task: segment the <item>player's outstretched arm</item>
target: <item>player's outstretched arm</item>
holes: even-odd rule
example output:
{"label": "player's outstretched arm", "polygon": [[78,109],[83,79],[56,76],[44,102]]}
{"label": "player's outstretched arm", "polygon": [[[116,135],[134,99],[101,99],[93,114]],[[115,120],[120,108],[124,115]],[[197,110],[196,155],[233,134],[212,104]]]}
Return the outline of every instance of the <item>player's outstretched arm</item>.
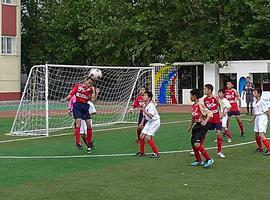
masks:
{"label": "player's outstretched arm", "polygon": [[59,100],[62,102],[64,102],[70,100],[71,96],[70,94],[66,97]]}

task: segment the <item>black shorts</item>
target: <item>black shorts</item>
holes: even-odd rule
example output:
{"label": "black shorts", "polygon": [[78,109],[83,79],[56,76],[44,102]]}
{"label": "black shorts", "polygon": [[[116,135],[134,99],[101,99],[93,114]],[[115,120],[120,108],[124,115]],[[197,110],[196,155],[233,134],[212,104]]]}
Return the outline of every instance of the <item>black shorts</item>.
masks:
{"label": "black shorts", "polygon": [[193,126],[192,131],[191,143],[192,147],[195,143],[201,143],[202,139],[203,141],[207,133],[208,129],[207,127],[209,126],[205,125],[207,126],[204,126],[199,123],[197,123]]}
{"label": "black shorts", "polygon": [[73,106],[73,115],[74,119],[81,119],[86,120],[90,119],[89,106],[89,104],[87,103],[83,103],[75,102]]}
{"label": "black shorts", "polygon": [[231,111],[229,112],[228,113],[228,117],[235,116],[239,116],[240,115],[240,111]]}
{"label": "black shorts", "polygon": [[[140,125],[143,119],[143,113],[140,112],[138,118],[138,125]],[[144,127],[147,122],[146,118],[144,121],[144,125],[143,123]]]}
{"label": "black shorts", "polygon": [[218,123],[213,123],[209,122],[208,124],[207,122],[207,126],[208,130],[222,130],[222,122]]}

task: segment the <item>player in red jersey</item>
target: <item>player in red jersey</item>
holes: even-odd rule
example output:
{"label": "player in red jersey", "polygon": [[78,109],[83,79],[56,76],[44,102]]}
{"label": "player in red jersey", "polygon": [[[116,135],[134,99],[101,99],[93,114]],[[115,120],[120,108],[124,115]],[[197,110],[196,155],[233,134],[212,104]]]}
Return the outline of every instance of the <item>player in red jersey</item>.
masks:
{"label": "player in red jersey", "polygon": [[216,97],[212,94],[214,88],[213,87],[211,84],[206,84],[204,87],[204,94],[207,96],[203,99],[205,107],[208,109],[213,113],[213,117],[208,121],[208,129],[211,130],[216,130],[217,138],[217,153],[218,157],[223,158],[225,158],[225,156],[222,152],[222,146],[223,140],[222,135],[223,137],[222,130],[222,123],[220,119],[220,107],[219,102]]}
{"label": "player in red jersey", "polygon": [[[143,108],[144,103],[143,101],[143,97],[146,92],[147,92],[147,88],[145,86],[141,86],[139,91],[139,95],[134,101],[132,106],[129,111],[129,112],[133,112],[135,110],[133,109],[139,108]],[[137,136],[136,143],[139,143],[140,140],[140,136],[142,129],[140,126],[141,123],[143,118],[143,111],[141,110],[140,109],[138,119]],[[147,122],[147,121],[146,119],[144,122],[144,126]]]}
{"label": "player in red jersey", "polygon": [[92,140],[92,128],[90,118],[88,101],[92,98],[94,93],[92,83],[93,85],[94,80],[91,79],[91,77],[87,77],[83,82],[84,83],[77,83],[73,88],[69,94],[68,96],[63,99],[61,99],[61,102],[66,102],[64,101],[70,100],[71,97],[75,95],[76,97],[76,101],[73,106],[73,116],[75,120],[76,128],[75,126],[75,131],[76,145],[78,149],[82,149],[82,146],[80,138],[80,132],[81,120],[85,120],[87,125],[87,136],[86,140],[88,145],[87,147],[87,151],[90,152],[92,151],[92,145],[93,147]]}
{"label": "player in red jersey", "polygon": [[242,121],[240,117],[240,112],[238,104],[238,102],[240,99],[240,97],[238,93],[233,87],[233,85],[231,81],[227,82],[227,89],[225,91],[225,97],[230,103],[231,104],[231,108],[229,112],[228,113],[228,126],[227,126],[229,129],[230,119],[233,116],[235,116],[239,126],[241,134],[239,135],[244,136],[244,129]]}
{"label": "player in red jersey", "polygon": [[[213,115],[199,100],[202,96],[201,92],[197,89],[194,89],[190,91],[190,100],[195,103],[192,106],[192,117],[190,125],[188,129],[187,130],[188,132],[192,132],[191,142],[192,148],[193,149],[196,160],[195,162],[191,163],[191,166],[203,166],[206,168],[210,166],[214,163],[214,161],[209,155],[207,151],[203,146],[203,142],[206,136],[208,129],[208,121]],[[203,162],[200,153],[205,158],[205,162]]]}

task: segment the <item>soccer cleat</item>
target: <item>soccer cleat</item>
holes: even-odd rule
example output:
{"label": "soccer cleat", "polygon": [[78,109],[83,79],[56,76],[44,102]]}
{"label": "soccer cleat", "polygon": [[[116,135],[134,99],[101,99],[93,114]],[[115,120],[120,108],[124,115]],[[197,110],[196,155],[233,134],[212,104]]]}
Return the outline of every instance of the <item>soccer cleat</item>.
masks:
{"label": "soccer cleat", "polygon": [[143,157],[147,155],[144,153],[138,152],[134,155],[141,157]]}
{"label": "soccer cleat", "polygon": [[86,152],[89,154],[92,153],[92,148],[88,147]]}
{"label": "soccer cleat", "polygon": [[204,164],[204,162],[202,161],[197,161],[196,159],[196,161],[190,164],[190,166],[203,166]]}
{"label": "soccer cleat", "polygon": [[90,147],[93,151],[94,147],[94,141],[92,141],[88,146],[89,149]]}
{"label": "soccer cleat", "polygon": [[221,152],[220,152],[216,155],[221,158],[225,158],[226,156]]}
{"label": "soccer cleat", "polygon": [[260,149],[258,148],[254,151],[257,152],[263,152],[263,149]]}
{"label": "soccer cleat", "polygon": [[215,160],[211,159],[204,162],[206,163],[202,166],[205,168],[206,168],[210,167],[212,164],[213,166],[214,161]]}
{"label": "soccer cleat", "polygon": [[156,153],[154,153],[149,157],[152,158],[160,158],[160,154]]}
{"label": "soccer cleat", "polygon": [[82,150],[83,148],[83,146],[81,144],[77,144],[76,142],[76,146],[78,150]]}
{"label": "soccer cleat", "polygon": [[268,150],[263,154],[266,156],[270,156],[270,151]]}
{"label": "soccer cleat", "polygon": [[232,139],[230,138],[228,138],[227,142],[230,143],[232,143]]}
{"label": "soccer cleat", "polygon": [[243,132],[241,132],[240,135],[242,137],[246,134]]}

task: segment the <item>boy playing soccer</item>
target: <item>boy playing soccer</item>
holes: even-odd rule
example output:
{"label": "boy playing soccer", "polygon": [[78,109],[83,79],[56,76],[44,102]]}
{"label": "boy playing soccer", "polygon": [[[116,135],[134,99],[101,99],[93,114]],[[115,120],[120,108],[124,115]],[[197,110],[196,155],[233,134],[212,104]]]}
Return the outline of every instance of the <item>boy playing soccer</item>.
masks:
{"label": "boy playing soccer", "polygon": [[[140,156],[145,156],[145,141],[147,141],[153,152],[152,156],[149,157],[152,158],[159,158],[160,156],[157,146],[156,146],[153,138],[157,130],[159,129],[160,125],[160,117],[156,108],[156,107],[152,101],[153,95],[150,91],[146,91],[143,97],[144,107],[139,109],[143,112],[143,118],[141,123],[140,124],[140,128],[143,128],[140,137],[140,143],[139,141],[140,151],[135,155]],[[147,120],[147,121],[144,127],[144,121]]]}
{"label": "boy playing soccer", "polygon": [[[93,86],[93,90],[94,92],[92,96],[91,101],[90,100],[87,102],[89,105],[89,111],[90,117],[91,127],[93,127],[92,118],[96,113],[96,109],[93,103],[94,100],[95,102],[97,98],[100,91],[98,88],[96,90]],[[80,133],[81,137],[86,145],[88,147],[86,138],[87,132],[87,125],[85,120],[81,120]],[[72,115],[73,111],[73,105],[76,101],[76,97],[75,95],[70,99],[68,107],[70,115]],[[94,147],[93,141],[92,140],[91,151],[90,149],[86,152],[90,153]]]}
{"label": "boy playing soccer", "polygon": [[229,129],[230,119],[233,116],[235,116],[239,126],[241,134],[239,135],[244,136],[244,129],[242,121],[240,118],[240,114],[239,107],[237,101],[241,100],[240,99],[240,97],[238,93],[234,88],[233,90],[233,85],[231,81],[227,82],[227,89],[225,91],[225,97],[230,103],[231,104],[231,108],[229,112],[228,113],[228,117],[227,126]]}
{"label": "boy playing soccer", "polygon": [[64,102],[68,100],[75,95],[76,97],[76,101],[73,105],[73,118],[74,116],[76,126],[75,127],[75,136],[76,146],[79,150],[83,148],[81,143],[80,136],[80,132],[81,120],[85,120],[87,125],[87,135],[86,142],[87,140],[88,151],[91,151],[92,147],[92,129],[90,119],[89,108],[89,104],[87,103],[91,98],[93,94],[93,87],[92,85],[95,81],[90,78],[92,77],[88,77],[82,82],[84,83],[77,83],[73,88],[69,95],[63,99],[61,99],[61,102]]}
{"label": "boy playing soccer", "polygon": [[[143,108],[143,103],[144,105],[143,98],[143,97],[145,93],[147,90],[148,89],[144,86],[141,86],[140,88],[139,95],[134,101],[133,105],[132,106],[129,111],[129,112],[133,112],[135,110],[133,109],[139,108]],[[138,118],[137,136],[136,143],[139,143],[140,139],[140,136],[142,129],[140,126],[141,123],[143,118],[143,112],[144,111],[140,110]],[[145,119],[144,124],[145,125],[147,121]]]}
{"label": "boy playing soccer", "polygon": [[[190,91],[190,100],[195,103],[192,106],[192,116],[191,123],[188,129],[187,130],[189,133],[191,129],[192,131],[191,144],[193,149],[196,160],[195,162],[191,163],[191,166],[203,166],[206,168],[210,166],[214,163],[214,161],[209,155],[207,151],[203,146],[203,142],[206,136],[208,129],[207,127],[208,121],[213,115],[199,100],[202,96],[201,92],[197,89],[194,89]],[[207,160],[203,163],[200,153]]]}
{"label": "boy playing soccer", "polygon": [[217,153],[218,157],[223,158],[225,158],[225,156],[222,152],[222,144],[223,140],[222,135],[222,124],[220,118],[220,106],[218,101],[216,97],[212,94],[213,90],[213,86],[210,84],[206,84],[204,87],[204,94],[207,96],[203,99],[205,107],[213,113],[213,117],[208,121],[208,129],[211,130],[216,130],[217,138]]}
{"label": "boy playing soccer", "polygon": [[270,119],[269,109],[268,107],[262,99],[261,100],[262,91],[260,88],[256,88],[253,92],[254,96],[256,99],[257,100],[253,102],[254,115],[253,118],[249,120],[249,122],[250,124],[254,122],[254,126],[255,138],[258,148],[255,150],[258,152],[262,152],[263,150],[262,145],[262,141],[267,149],[267,150],[265,153],[265,155],[270,155],[270,144],[265,135],[266,133],[268,122],[269,117]]}
{"label": "boy playing soccer", "polygon": [[228,128],[227,127],[228,114],[227,114],[231,107],[231,105],[227,99],[225,97],[225,91],[224,89],[220,89],[218,92],[219,102],[221,108],[221,112],[220,117],[222,120],[222,126],[224,133],[228,138],[228,143],[232,142],[232,135]]}

